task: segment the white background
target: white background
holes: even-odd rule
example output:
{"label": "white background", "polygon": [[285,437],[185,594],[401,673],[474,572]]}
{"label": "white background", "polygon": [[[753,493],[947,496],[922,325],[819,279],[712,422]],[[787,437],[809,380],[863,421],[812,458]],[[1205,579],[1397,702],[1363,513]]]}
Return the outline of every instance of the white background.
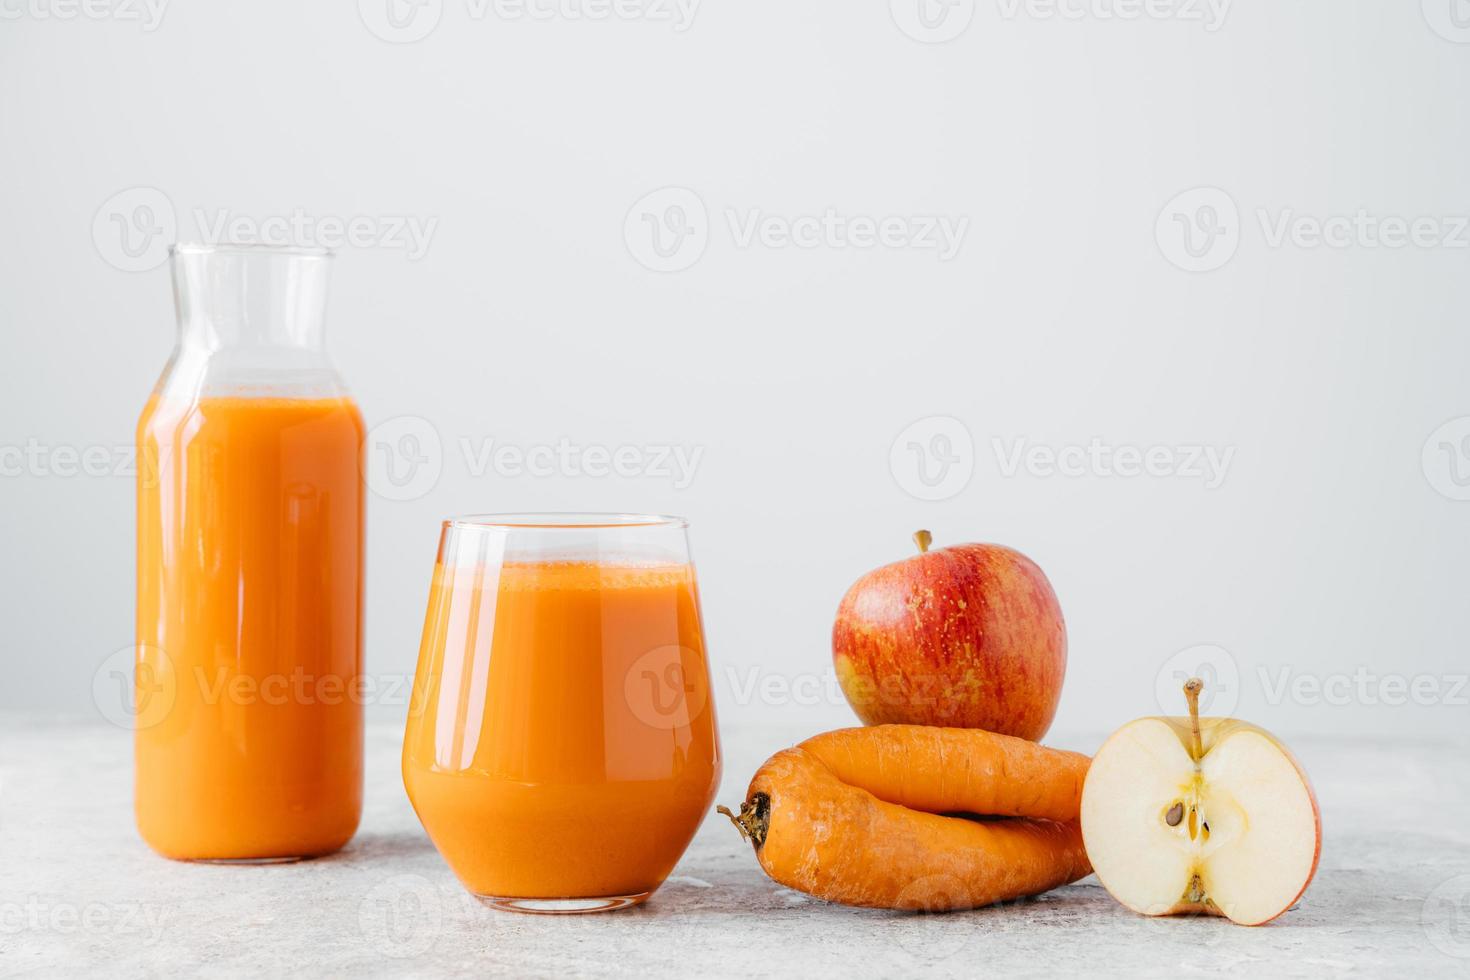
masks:
{"label": "white background", "polygon": [[[100,3],[97,17],[51,0],[0,0],[0,448],[0,593],[6,672],[0,706],[93,716],[93,672],[132,640],[133,485],[128,475],[62,475],[63,465],[15,464],[15,447],[121,450],[175,338],[167,266],[156,264],[170,238],[201,239],[219,210],[258,224],[273,215],[435,223],[422,257],[388,240],[340,250],[332,283],[330,347],[372,426],[409,415],[426,420],[442,443],[440,478],[411,501],[371,498],[366,659],[373,675],[405,675],[414,663],[440,518],[467,511],[583,509],[675,512],[690,517],[722,718],[808,720],[813,731],[851,719],[828,677],[832,612],[859,573],[909,553],[914,528],[932,527],[938,543],[993,540],[1022,549],[1049,573],[1067,617],[1072,658],[1056,731],[1106,730],[1157,708],[1185,649],[1208,643],[1239,714],[1285,732],[1437,734],[1465,730],[1470,522],[1470,427],[1469,233],[1453,220],[1470,212],[1470,5],[1454,0],[1230,4],[1158,3],[1133,20],[1107,0],[1071,0],[1065,13],[998,0],[932,6],[928,32],[905,1],[704,0],[689,21],[577,16],[589,8],[429,2],[398,36],[385,27],[386,3],[172,2],[155,24],[143,6]],[[694,479],[473,474],[460,446],[676,445],[702,453]],[[968,223],[957,255],[916,247],[780,246],[739,236],[752,214],[788,220],[829,211],[847,220],[939,216]],[[1200,476],[1006,471],[994,448],[1087,446],[1233,452],[1219,487]],[[1453,244],[1390,246],[1357,229],[1338,247],[1274,238],[1279,223],[1357,215],[1430,220]],[[959,419],[948,499],[926,501],[909,441],[933,449],[934,415]],[[672,271],[656,272],[645,224],[692,200],[706,211]],[[1218,204],[1214,247],[1191,259],[1180,229],[1203,232]]]}

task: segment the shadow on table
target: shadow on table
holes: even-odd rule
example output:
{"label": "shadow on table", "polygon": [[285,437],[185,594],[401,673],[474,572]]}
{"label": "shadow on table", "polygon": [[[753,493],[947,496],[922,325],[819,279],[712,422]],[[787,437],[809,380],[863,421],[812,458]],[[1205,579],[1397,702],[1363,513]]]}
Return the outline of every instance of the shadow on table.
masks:
{"label": "shadow on table", "polygon": [[435,853],[433,844],[423,832],[359,833],[339,852],[316,859],[320,861],[346,863],[379,862],[421,858]]}

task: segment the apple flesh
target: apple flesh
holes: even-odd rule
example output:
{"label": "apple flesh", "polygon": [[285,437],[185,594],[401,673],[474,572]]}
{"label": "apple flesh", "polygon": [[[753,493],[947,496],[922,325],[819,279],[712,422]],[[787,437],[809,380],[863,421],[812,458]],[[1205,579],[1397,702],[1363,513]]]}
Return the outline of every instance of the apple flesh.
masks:
{"label": "apple flesh", "polygon": [[1080,810],[1086,852],[1101,883],[1123,905],[1146,916],[1197,913],[1222,915],[1239,924],[1259,925],[1279,916],[1300,900],[1315,872],[1320,854],[1321,828],[1318,804],[1306,774],[1285,746],[1268,732],[1235,719],[1197,717],[1199,682],[1192,679],[1186,687],[1191,713],[1189,718],[1152,717],[1135,720],[1112,735],[1094,757],[1084,784]]}
{"label": "apple flesh", "polygon": [[930,533],[922,530],[914,536],[921,553],[872,571],[853,584],[840,603],[832,635],[834,665],[844,695],[866,725],[892,723],[977,728],[1036,741],[1046,733],[1056,712],[1065,673],[1067,644],[1062,612],[1047,577],[1036,564],[1016,550],[993,544],[963,544],[929,551]]}

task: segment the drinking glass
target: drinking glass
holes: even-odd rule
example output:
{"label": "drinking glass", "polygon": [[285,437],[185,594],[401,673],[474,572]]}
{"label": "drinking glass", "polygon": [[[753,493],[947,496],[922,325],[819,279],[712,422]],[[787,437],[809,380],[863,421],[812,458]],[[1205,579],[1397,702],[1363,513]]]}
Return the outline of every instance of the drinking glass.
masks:
{"label": "drinking glass", "polygon": [[719,784],[721,762],[695,575],[689,552],[686,521],[676,517],[612,514],[473,515],[443,522],[403,751],[403,777],[409,798],[435,846],[468,890],[494,908],[535,912],[588,912],[626,907],[644,901],[670,873],[706,814]]}

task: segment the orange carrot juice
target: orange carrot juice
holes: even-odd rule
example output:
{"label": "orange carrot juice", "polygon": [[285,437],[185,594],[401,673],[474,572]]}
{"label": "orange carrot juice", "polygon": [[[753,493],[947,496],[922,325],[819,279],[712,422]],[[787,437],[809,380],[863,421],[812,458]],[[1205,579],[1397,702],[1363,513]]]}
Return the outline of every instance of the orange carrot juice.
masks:
{"label": "orange carrot juice", "polygon": [[251,860],[319,855],[340,848],[356,830],[362,801],[362,712],[359,685],[363,499],[357,462],[363,427],[356,406],[347,398],[153,397],[139,422],[136,777],[136,816],[141,834],[153,850],[178,859]]}
{"label": "orange carrot juice", "polygon": [[472,893],[489,899],[618,897],[623,905],[642,900],[666,878],[696,831],[719,785],[720,761],[693,568],[687,564],[624,564],[578,561],[445,562],[443,553],[435,569],[403,759],[404,782],[417,814],[448,864]]}

